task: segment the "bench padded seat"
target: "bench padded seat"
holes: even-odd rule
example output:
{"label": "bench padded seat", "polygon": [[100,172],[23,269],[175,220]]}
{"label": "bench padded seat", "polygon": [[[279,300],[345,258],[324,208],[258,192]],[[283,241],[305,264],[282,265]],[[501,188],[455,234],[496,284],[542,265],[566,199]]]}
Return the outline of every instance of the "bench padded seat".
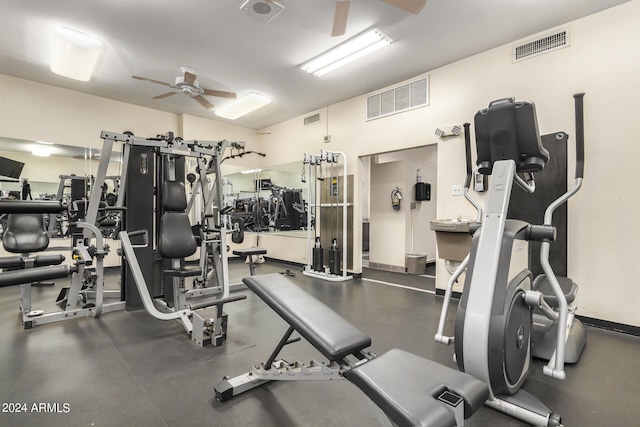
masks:
{"label": "bench padded seat", "polygon": [[371,346],[371,338],[352,325],[330,308],[300,288],[290,280],[277,273],[247,277],[243,279],[244,283],[313,346],[331,361],[338,360]]}
{"label": "bench padded seat", "polygon": [[267,254],[267,250],[263,248],[255,247],[250,247],[252,248],[246,248],[232,250],[234,255],[242,256],[263,255]]}
{"label": "bench padded seat", "polygon": [[391,420],[399,426],[424,426],[443,427],[456,425],[455,414],[433,396],[445,389],[453,392],[463,398],[465,407],[464,415],[467,419],[489,398],[487,386],[479,380],[469,375],[399,349],[393,349],[364,364],[345,372],[344,376],[362,390],[374,403],[380,407]]}

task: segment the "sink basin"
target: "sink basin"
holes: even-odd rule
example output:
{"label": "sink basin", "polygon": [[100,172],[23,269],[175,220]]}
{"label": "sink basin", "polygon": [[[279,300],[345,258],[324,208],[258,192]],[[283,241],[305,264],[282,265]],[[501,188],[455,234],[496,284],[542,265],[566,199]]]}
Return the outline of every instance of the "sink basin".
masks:
{"label": "sink basin", "polygon": [[439,220],[434,220],[430,221],[430,229],[435,231],[454,232],[459,232],[468,233],[470,225],[472,221],[464,219],[441,219]]}

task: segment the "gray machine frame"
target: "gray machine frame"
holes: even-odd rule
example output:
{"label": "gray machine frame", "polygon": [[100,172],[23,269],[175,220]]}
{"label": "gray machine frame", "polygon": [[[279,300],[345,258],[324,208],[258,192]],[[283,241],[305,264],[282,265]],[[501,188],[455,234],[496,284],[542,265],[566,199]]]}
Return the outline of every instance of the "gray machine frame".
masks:
{"label": "gray machine frame", "polygon": [[[227,247],[227,234],[231,232],[229,228],[227,214],[215,204],[222,202],[222,192],[220,168],[220,160],[227,147],[244,147],[244,142],[216,141],[185,141],[180,138],[160,138],[148,139],[125,134],[103,131],[101,135],[104,143],[101,159],[108,158],[115,140],[123,143],[123,173],[120,183],[116,207],[124,206],[126,184],[131,148],[137,146],[150,147],[160,155],[194,157],[198,162],[200,173],[198,186],[205,197],[203,216],[212,231],[216,226],[216,219],[219,219],[219,228],[212,234],[207,235],[202,239],[200,265],[203,266],[203,252],[214,250],[214,266],[203,269],[203,274],[209,273],[199,287],[187,290],[183,278],[175,277],[171,281],[173,300],[169,303],[160,298],[152,298],[135,252],[135,247],[147,247],[150,243],[148,234],[144,233],[141,244],[132,244],[131,237],[141,234],[135,231],[123,231],[119,233],[123,254],[130,269],[137,289],[145,309],[151,316],[160,320],[176,320],[183,326],[193,342],[201,346],[209,344],[220,346],[226,338],[227,315],[222,311],[223,304],[245,298],[243,295],[229,296],[230,289],[229,285]],[[212,187],[207,189],[207,175],[215,174]],[[212,168],[206,168],[206,156],[213,158]],[[195,191],[188,204],[187,211],[193,206]],[[175,179],[175,170],[169,169],[168,174]],[[215,274],[216,284],[211,287],[211,281]],[[214,300],[203,301],[204,298],[215,298]]]}
{"label": "gray machine frame", "polygon": [[[91,191],[85,221],[78,222],[74,225],[82,230],[82,238],[71,242],[74,254],[74,270],[71,275],[71,284],[65,296],[59,303],[63,311],[47,312],[32,309],[31,283],[21,284],[21,307],[22,319],[25,329],[29,329],[34,326],[82,317],[100,317],[102,313],[106,313],[125,309],[125,302],[121,300],[116,302],[104,303],[105,297],[114,297],[118,298],[122,295],[119,290],[104,290],[104,258],[108,253],[108,247],[104,243],[104,239],[101,232],[95,225],[99,209],[101,191]],[[106,178],[110,155],[100,157],[97,173],[93,189],[101,188]],[[83,289],[86,268],[94,264],[95,271],[95,282],[94,286]],[[113,141],[106,141],[103,147],[104,153],[111,153]],[[95,239],[95,247],[88,251],[92,239]],[[64,188],[62,176],[59,195]]]}

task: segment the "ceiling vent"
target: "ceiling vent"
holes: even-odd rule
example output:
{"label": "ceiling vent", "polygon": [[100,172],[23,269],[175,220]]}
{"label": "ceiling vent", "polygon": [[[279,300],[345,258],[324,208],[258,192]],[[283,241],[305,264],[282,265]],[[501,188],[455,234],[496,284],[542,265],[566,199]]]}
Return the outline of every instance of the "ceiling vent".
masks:
{"label": "ceiling vent", "polygon": [[513,62],[516,62],[569,46],[569,31],[566,29],[523,44],[513,46]]}
{"label": "ceiling vent", "polygon": [[415,81],[386,91],[375,95],[367,97],[367,120],[371,120],[406,111],[428,105],[428,77],[426,77]]}
{"label": "ceiling vent", "polygon": [[305,126],[316,123],[320,121],[320,114],[318,113],[315,114],[304,118],[304,124]]}
{"label": "ceiling vent", "polygon": [[246,0],[240,5],[240,9],[247,12],[254,17],[264,22],[269,22],[281,13],[285,8],[283,5],[274,0]]}

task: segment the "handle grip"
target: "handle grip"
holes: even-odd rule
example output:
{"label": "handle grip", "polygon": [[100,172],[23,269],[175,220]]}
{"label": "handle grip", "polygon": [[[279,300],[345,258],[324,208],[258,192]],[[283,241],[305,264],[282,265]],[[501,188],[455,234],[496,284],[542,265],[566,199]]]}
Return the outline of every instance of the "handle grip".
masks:
{"label": "handle grip", "polygon": [[466,173],[465,188],[470,188],[472,176],[471,153],[470,130],[470,123],[463,123],[465,138],[466,167]]}
{"label": "handle grip", "polygon": [[584,170],[584,110],[583,103],[584,93],[578,93],[574,95],[575,105],[575,115],[576,137],[576,171],[575,178],[583,178]]}

